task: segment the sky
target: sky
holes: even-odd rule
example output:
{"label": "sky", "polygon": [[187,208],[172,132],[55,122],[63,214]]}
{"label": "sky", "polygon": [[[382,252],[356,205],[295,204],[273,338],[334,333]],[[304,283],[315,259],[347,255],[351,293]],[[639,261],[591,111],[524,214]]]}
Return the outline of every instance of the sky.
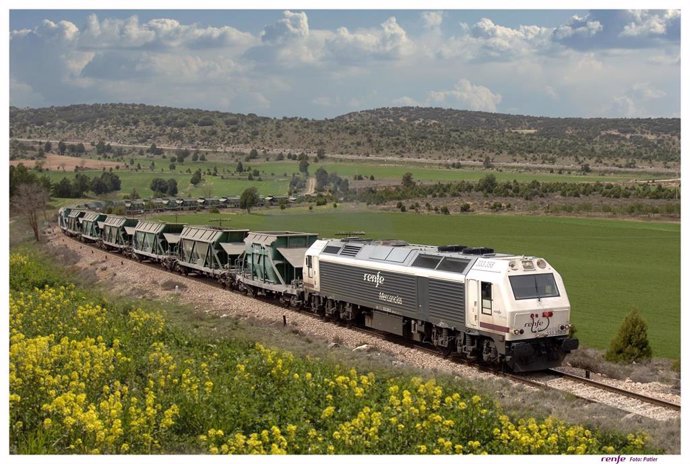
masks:
{"label": "sky", "polygon": [[205,109],[279,117],[329,118],[354,111],[391,106],[424,106],[560,117],[680,117],[680,10],[308,10],[10,10],[10,104],[19,107],[118,102]]}

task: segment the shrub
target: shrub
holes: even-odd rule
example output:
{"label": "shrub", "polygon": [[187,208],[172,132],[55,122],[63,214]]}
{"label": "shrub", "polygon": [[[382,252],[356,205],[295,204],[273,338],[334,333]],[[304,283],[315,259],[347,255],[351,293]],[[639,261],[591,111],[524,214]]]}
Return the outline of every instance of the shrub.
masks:
{"label": "shrub", "polygon": [[625,318],[622,323],[617,335],[612,341],[609,349],[606,354],[606,359],[610,361],[621,362],[634,362],[651,358],[652,351],[647,336],[647,324],[637,310],[632,310]]}

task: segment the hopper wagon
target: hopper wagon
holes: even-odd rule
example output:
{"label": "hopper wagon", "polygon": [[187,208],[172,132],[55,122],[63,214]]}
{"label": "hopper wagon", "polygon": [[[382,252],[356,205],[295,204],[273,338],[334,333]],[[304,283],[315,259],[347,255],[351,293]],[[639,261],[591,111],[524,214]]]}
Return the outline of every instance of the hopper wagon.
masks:
{"label": "hopper wagon", "polygon": [[179,237],[179,243],[176,269],[183,273],[193,272],[198,274],[210,276],[222,280],[230,268],[234,267],[238,258],[244,250],[244,239],[249,231],[245,229],[234,230],[200,226],[188,226],[184,227]]}
{"label": "hopper wagon", "polygon": [[101,228],[107,216],[107,214],[89,211],[80,218],[81,222],[81,228],[82,232],[81,237],[81,241],[98,242],[101,238]]}
{"label": "hopper wagon", "polygon": [[180,234],[185,224],[176,224],[147,221],[139,221],[134,230],[131,252],[136,259],[145,259],[163,264],[167,268],[174,264],[174,258],[177,253],[179,238]]}
{"label": "hopper wagon", "polygon": [[139,220],[135,218],[131,218],[113,215],[109,215],[103,223],[102,234],[102,246],[107,249],[124,250],[131,247],[136,225],[138,224]]}
{"label": "hopper wagon", "polygon": [[302,270],[306,251],[318,238],[317,234],[311,233],[284,231],[252,232],[245,238],[245,249],[237,275],[237,280],[239,288],[251,294],[257,293],[282,295],[290,300],[293,305],[301,300],[302,290]]}

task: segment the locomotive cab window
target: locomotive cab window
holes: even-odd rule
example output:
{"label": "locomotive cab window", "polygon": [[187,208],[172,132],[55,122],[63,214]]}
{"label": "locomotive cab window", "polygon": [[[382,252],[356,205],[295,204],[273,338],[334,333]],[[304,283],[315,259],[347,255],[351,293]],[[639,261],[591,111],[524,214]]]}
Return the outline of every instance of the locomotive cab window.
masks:
{"label": "locomotive cab window", "polygon": [[514,296],[516,300],[529,299],[537,299],[551,297],[556,297],[560,296],[553,274],[531,274],[533,275],[511,276],[509,277]]}
{"label": "locomotive cab window", "polygon": [[306,260],[306,264],[308,268],[312,268],[312,257],[311,255],[307,255]]}
{"label": "locomotive cab window", "polygon": [[482,310],[482,314],[488,315],[492,315],[492,284],[489,282],[481,282],[481,290]]}

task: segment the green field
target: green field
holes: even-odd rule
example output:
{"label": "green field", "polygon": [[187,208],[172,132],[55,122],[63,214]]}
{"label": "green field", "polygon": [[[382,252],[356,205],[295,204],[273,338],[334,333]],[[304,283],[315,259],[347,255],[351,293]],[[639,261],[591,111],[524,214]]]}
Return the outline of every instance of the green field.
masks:
{"label": "green field", "polygon": [[[628,181],[634,179],[650,179],[655,177],[651,174],[641,173],[634,175],[627,173],[602,175],[594,174],[582,175],[573,170],[574,174],[560,174],[541,171],[488,171],[480,168],[474,169],[469,168],[453,169],[435,166],[422,166],[414,164],[367,162],[334,162],[328,160],[317,163],[310,162],[309,172],[313,174],[320,166],[330,173],[336,173],[340,176],[350,178],[358,174],[367,177],[373,175],[376,180],[401,180],[403,175],[407,172],[412,172],[414,179],[427,182],[431,181],[448,182],[464,180],[475,181],[491,172],[496,176],[498,181],[511,181],[528,182],[534,180],[542,182],[613,182]],[[255,167],[261,171],[278,174],[297,172],[297,161],[282,161],[280,162],[270,162],[256,163]]]}
{"label": "green field", "polygon": [[[205,196],[238,195],[249,186],[256,186],[262,195],[284,195],[288,193],[289,181],[293,174],[299,174],[298,161],[242,161],[245,169],[258,170],[262,180],[247,180],[247,173],[240,175],[234,172],[237,163],[234,158],[227,156],[225,161],[218,159],[201,162],[188,161],[178,165],[175,171],[169,171],[169,159],[136,157],[133,162],[141,164],[142,170],[138,171],[121,169],[115,171],[122,181],[121,191],[115,195],[120,197],[131,192],[134,187],[142,197],[153,195],[149,188],[153,178],[160,177],[165,179],[174,178],[178,181],[179,196]],[[481,169],[449,169],[436,166],[428,166],[409,164],[370,162],[335,162],[327,160],[318,163],[310,162],[309,173],[313,175],[320,166],[330,173],[335,173],[352,181],[357,174],[368,178],[373,175],[375,180],[392,181],[400,181],[406,172],[412,172],[415,180],[426,182],[476,181],[490,172],[496,176],[498,181],[511,181],[528,182],[534,180],[542,182],[618,182],[636,179],[651,179],[656,177],[650,173],[597,174],[561,174],[538,171],[528,172],[516,171],[489,171]],[[205,173],[216,168],[219,176],[204,176],[205,181],[196,188],[190,184],[192,174],[186,172],[188,168],[193,172],[199,168]],[[74,172],[49,171],[45,172],[52,182],[57,182],[64,177],[73,178]],[[84,174],[90,177],[101,175],[101,170],[83,170]],[[153,171],[148,169],[152,160],[155,166]]]}
{"label": "green field", "polygon": [[[584,345],[605,349],[626,314],[636,307],[648,321],[651,345],[655,356],[678,358],[680,354],[680,224],[554,217],[469,215],[447,216],[336,210],[329,206],[312,211],[297,208],[291,211],[250,214],[195,214],[178,216],[178,222],[219,225],[218,218],[223,217],[223,227],[259,230],[295,230],[316,232],[325,237],[347,231],[365,231],[370,238],[400,238],[416,243],[439,244],[459,244],[493,247],[498,251],[540,256],[548,260],[563,276],[573,309],[573,321],[577,327],[579,337]],[[171,221],[170,216],[161,215],[158,219]]]}

